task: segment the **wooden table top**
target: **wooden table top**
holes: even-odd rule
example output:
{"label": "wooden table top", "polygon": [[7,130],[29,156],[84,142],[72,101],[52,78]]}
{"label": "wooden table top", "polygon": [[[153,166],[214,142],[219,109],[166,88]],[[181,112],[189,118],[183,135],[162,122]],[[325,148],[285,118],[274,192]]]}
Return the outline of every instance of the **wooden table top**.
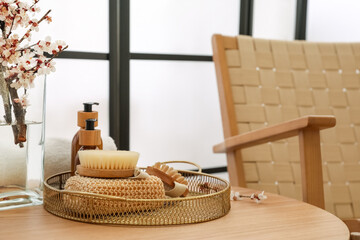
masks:
{"label": "wooden table top", "polygon": [[[57,239],[61,240],[76,239],[96,240],[117,239],[148,239],[157,240],[164,239],[168,240],[183,239],[189,240],[194,239],[268,239],[288,239],[292,240],[301,239],[349,240],[349,232],[345,224],[332,214],[308,204],[296,200],[273,194],[266,194],[268,199],[258,204],[250,200],[232,201],[230,213],[223,217],[209,222],[194,224],[167,226],[128,226],[100,225],[77,222],[56,217],[44,210],[42,206],[29,207],[4,211],[0,211],[0,239]],[[250,194],[255,191],[242,188],[232,188],[244,194]]]}

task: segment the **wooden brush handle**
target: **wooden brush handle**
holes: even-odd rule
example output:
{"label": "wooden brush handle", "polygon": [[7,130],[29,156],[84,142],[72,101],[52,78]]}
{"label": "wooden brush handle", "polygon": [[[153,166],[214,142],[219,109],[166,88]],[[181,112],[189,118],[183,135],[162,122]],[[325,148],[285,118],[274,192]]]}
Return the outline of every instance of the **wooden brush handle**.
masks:
{"label": "wooden brush handle", "polygon": [[134,176],[134,170],[136,169],[117,170],[103,169],[92,169],[83,167],[80,165],[77,166],[77,171],[79,175],[84,176],[90,177],[107,178],[123,178],[130,177]]}
{"label": "wooden brush handle", "polygon": [[[156,168],[149,166],[148,166],[146,170],[147,173],[151,175],[153,175],[159,177],[162,181],[164,183],[172,188],[176,187],[175,186],[175,181],[172,177],[160,170]],[[187,188],[182,194],[181,196],[184,197],[189,193],[189,190]]]}
{"label": "wooden brush handle", "polygon": [[156,168],[149,166],[148,166],[146,170],[147,173],[151,175],[153,175],[159,177],[162,181],[168,185],[173,188],[175,185],[173,178],[167,174],[160,170]]}

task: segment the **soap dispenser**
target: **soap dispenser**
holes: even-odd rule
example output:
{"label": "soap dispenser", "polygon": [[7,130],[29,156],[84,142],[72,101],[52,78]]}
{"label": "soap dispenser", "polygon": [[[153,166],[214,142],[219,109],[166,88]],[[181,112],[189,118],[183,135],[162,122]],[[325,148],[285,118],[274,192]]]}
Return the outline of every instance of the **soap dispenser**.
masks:
{"label": "soap dispenser", "polygon": [[[97,119],[87,119],[86,122],[85,129],[80,129],[79,136],[79,144],[80,146],[79,151],[88,150],[100,150],[102,149],[102,145],[101,132],[99,129],[95,129],[95,124],[97,121]],[[72,164],[72,169],[76,169],[77,165],[81,164],[80,163],[78,154],[76,154],[74,161]]]}
{"label": "soap dispenser", "polygon": [[[80,128],[80,129],[75,135],[73,138],[72,142],[71,151],[71,175],[74,175],[76,170],[73,166],[77,167],[76,166],[74,162],[77,153],[80,148],[79,141],[79,137],[80,131],[81,129],[85,129],[86,122],[84,121],[87,119],[98,119],[98,112],[92,110],[92,106],[95,105],[99,105],[99,103],[95,102],[86,102],[88,103],[83,103],[84,107],[84,111],[78,111],[77,116],[77,124]],[[97,120],[94,124],[96,128],[98,124]],[[101,140],[101,146],[98,148],[102,149],[102,142]]]}

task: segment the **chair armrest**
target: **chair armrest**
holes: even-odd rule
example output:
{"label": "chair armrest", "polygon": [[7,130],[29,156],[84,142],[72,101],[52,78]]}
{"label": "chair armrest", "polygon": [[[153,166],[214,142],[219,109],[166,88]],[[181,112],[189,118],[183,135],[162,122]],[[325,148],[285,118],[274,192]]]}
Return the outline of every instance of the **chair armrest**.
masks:
{"label": "chair armrest", "polygon": [[252,131],[225,139],[225,141],[214,146],[212,151],[215,153],[224,153],[233,150],[237,148],[244,148],[253,146],[257,145],[271,141],[274,141],[298,135],[300,130],[307,129],[320,129],[318,130],[334,127],[336,123],[336,120],[334,116],[318,115],[314,116],[310,115],[285,122],[261,129]]}

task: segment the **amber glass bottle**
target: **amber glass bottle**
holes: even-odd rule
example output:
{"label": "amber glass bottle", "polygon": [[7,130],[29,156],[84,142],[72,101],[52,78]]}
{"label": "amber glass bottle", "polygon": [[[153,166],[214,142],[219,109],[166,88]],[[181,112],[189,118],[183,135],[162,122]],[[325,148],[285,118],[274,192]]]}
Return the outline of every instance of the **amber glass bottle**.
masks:
{"label": "amber glass bottle", "polygon": [[[85,129],[80,129],[79,136],[79,145],[80,147],[78,151],[89,150],[101,150],[102,148],[101,131],[97,129],[95,129],[95,124],[97,121],[97,119],[87,119]],[[79,156],[78,152],[77,152],[71,167],[75,171],[73,172],[75,175],[76,168],[80,163]]]}
{"label": "amber glass bottle", "polygon": [[[76,170],[75,158],[80,148],[79,139],[80,131],[81,129],[85,129],[86,123],[86,119],[98,119],[98,112],[92,110],[92,106],[95,105],[99,105],[99,103],[95,102],[86,102],[88,103],[83,103],[84,107],[84,111],[78,111],[77,116],[77,124],[80,128],[80,129],[75,135],[73,138],[72,142],[71,151],[71,175],[74,175]],[[98,123],[98,121],[94,122],[94,127],[97,127]],[[99,148],[101,149],[103,148],[102,144],[102,140],[100,145]]]}

